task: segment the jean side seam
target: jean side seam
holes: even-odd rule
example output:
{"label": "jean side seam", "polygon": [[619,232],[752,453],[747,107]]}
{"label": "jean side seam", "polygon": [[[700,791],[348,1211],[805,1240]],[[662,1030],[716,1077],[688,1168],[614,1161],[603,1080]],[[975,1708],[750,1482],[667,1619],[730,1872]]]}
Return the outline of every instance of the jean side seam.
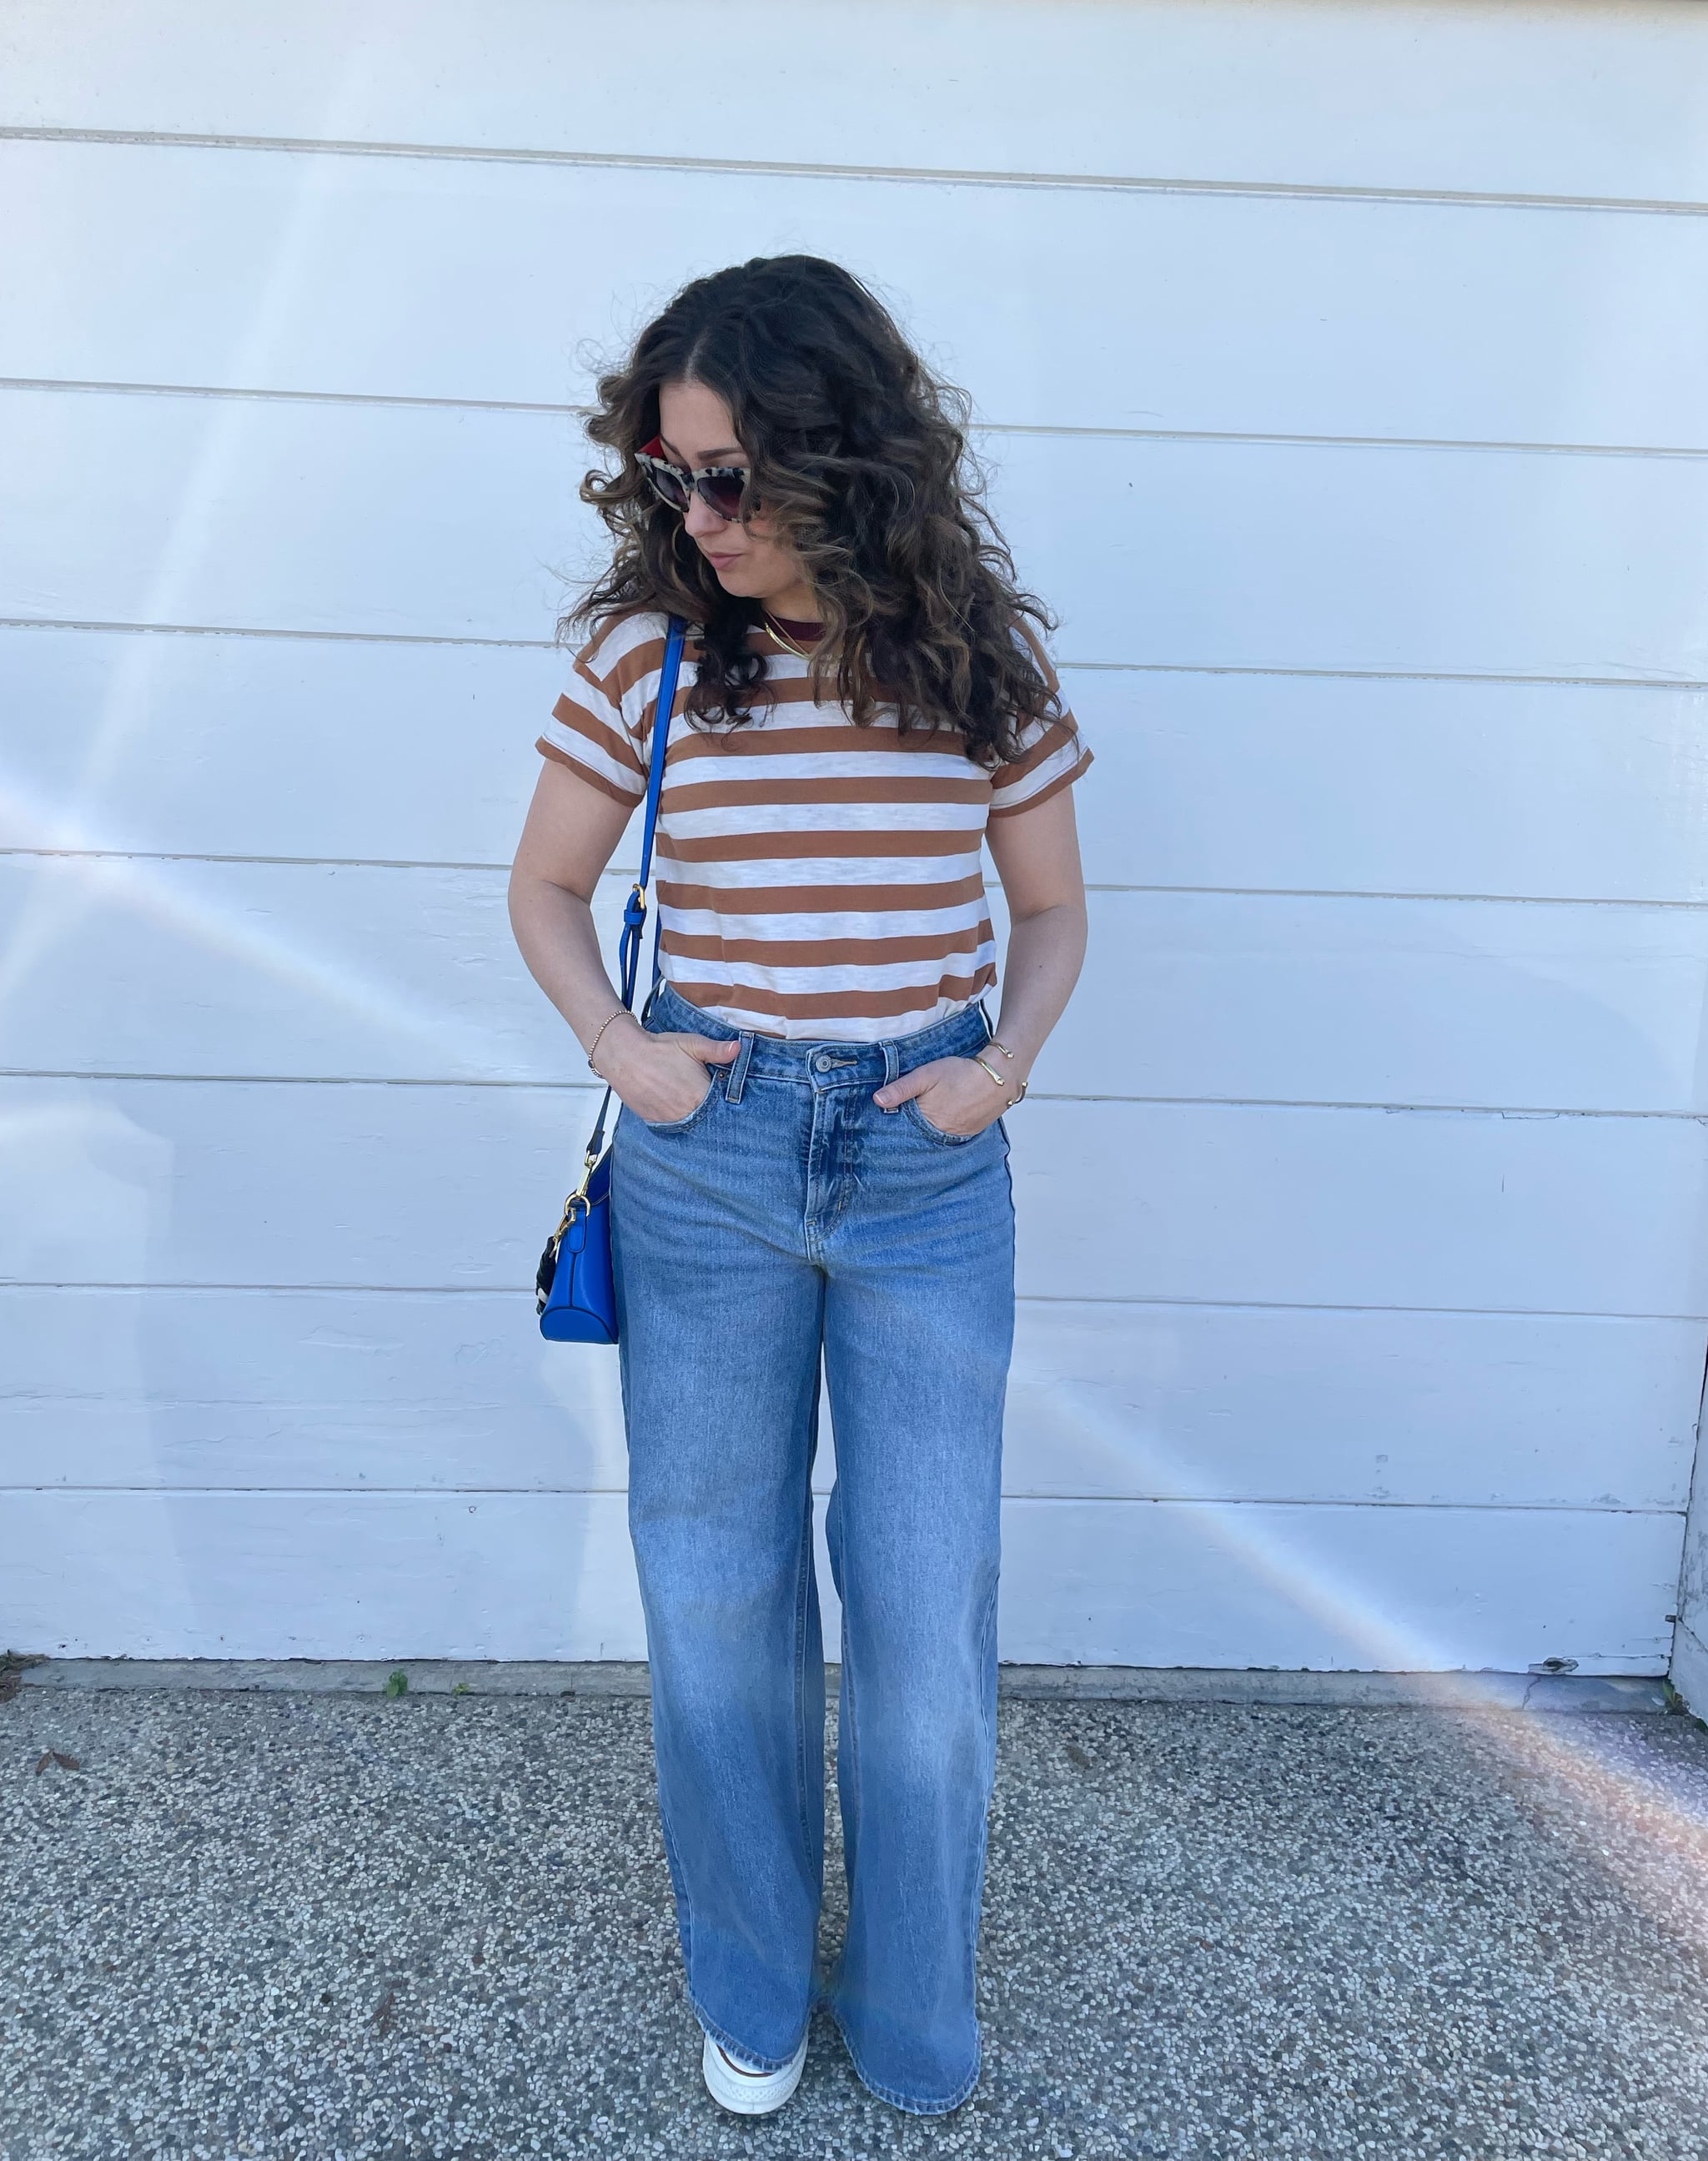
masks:
{"label": "jean side seam", "polygon": [[[849,1921],[851,1925],[858,1862],[859,1825],[862,1815],[862,1772],[850,1601],[846,1594],[852,1587],[846,1560],[843,1569],[839,1704],[839,1795],[849,1907]],[[855,1870],[846,1871],[848,1841],[849,1797],[840,1787],[840,1760],[846,1739],[847,1763],[852,1773],[852,1815],[855,1825]],[[837,1960],[838,1980],[846,1958],[846,1930],[843,1949]]]}
{"label": "jean side seam", "polygon": [[[813,1569],[813,1502],[810,1475],[803,1532],[803,1558],[798,1577],[795,1622],[794,1710],[798,1807],[804,1849],[810,1860],[815,1846],[810,1820],[809,1778],[805,1711],[807,1642],[807,1612]],[[820,1858],[820,1872],[821,1885],[823,1862]]]}
{"label": "jean side seam", "polygon": [[[977,1948],[981,1926],[982,1894],[987,1867],[991,1794],[988,1787],[985,1794],[963,1921],[968,1955],[973,1966],[976,1988]],[[997,1737],[986,1696],[983,1681],[987,1654],[993,1633],[999,1587],[999,1577],[993,1582],[987,1600],[979,1638],[980,1684],[979,1703],[981,1728],[985,1738],[987,1760],[994,1768]]]}
{"label": "jean side seam", "polygon": [[679,1852],[670,1829],[668,1814],[662,1804],[661,1795],[660,1826],[679,1908],[679,1933],[680,1937],[684,1970],[691,2001],[693,1997],[693,1965],[692,1950],[694,1934],[692,1907],[687,1888],[688,1879],[680,1865]]}

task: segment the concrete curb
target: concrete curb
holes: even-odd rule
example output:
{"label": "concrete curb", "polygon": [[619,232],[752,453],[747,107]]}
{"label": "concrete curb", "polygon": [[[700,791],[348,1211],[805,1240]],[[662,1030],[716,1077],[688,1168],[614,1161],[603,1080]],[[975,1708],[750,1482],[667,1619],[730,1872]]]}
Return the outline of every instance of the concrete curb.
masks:
{"label": "concrete curb", "polygon": [[[1668,1684],[1659,1677],[1501,1673],[1398,1674],[1023,1665],[1001,1668],[1000,1692],[1013,1700],[1464,1710],[1569,1713],[1615,1711],[1664,1712],[1669,1707]],[[383,1694],[391,1674],[404,1672],[409,1694],[645,1698],[648,1692],[648,1669],[642,1662],[521,1662],[424,1660],[155,1660],[50,1659],[23,1668],[19,1677],[25,1688],[69,1690],[217,1690],[285,1693]],[[826,1674],[834,1692],[841,1669],[831,1665]]]}
{"label": "concrete curb", "polygon": [[1006,1666],[1001,1669],[1002,1694],[1021,1699],[1195,1702],[1331,1707],[1398,1707],[1572,1712],[1616,1711],[1664,1712],[1668,1707],[1668,1687],[1662,1678],[1481,1672],[1430,1674]]}

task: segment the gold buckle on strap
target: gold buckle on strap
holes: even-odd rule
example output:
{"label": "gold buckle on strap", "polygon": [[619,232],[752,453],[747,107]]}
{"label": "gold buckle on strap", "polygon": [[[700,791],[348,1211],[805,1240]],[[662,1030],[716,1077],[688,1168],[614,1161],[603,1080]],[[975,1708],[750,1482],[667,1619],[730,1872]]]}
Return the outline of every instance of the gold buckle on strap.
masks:
{"label": "gold buckle on strap", "polygon": [[579,1211],[585,1211],[590,1205],[587,1191],[592,1172],[600,1159],[591,1147],[585,1156],[582,1178],[577,1188],[566,1198],[560,1223],[553,1237],[552,1243],[555,1252]]}

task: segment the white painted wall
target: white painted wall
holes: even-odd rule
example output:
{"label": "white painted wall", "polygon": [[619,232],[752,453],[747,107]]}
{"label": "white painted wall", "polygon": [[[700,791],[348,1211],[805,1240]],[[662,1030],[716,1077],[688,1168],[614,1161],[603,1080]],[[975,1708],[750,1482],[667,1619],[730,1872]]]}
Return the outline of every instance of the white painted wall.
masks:
{"label": "white painted wall", "polygon": [[971,389],[1022,570],[1060,610],[1063,674],[1100,757],[1081,797],[1095,925],[1088,980],[1014,1128],[1023,1289],[1010,1426],[1004,1656],[1171,1665],[1666,1668],[1708,1329],[1702,1032],[1708,970],[1708,12],[1676,0],[796,0],[253,1],[12,0],[0,19],[0,1643],[89,1654],[615,1657],[643,1647],[624,1528],[614,1360],[539,1342],[527,1284],[591,1108],[580,1059],[511,950],[502,887],[563,658],[548,643],[561,586],[597,544],[573,497],[590,367],[688,273],[785,247],[830,252],[875,281],[943,367]]}

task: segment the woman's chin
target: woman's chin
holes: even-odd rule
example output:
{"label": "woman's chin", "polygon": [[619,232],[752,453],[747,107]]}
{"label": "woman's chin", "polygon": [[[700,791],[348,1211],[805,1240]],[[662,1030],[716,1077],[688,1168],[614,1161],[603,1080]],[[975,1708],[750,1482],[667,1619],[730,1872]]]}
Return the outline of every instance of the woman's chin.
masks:
{"label": "woman's chin", "polygon": [[772,607],[775,596],[793,589],[786,582],[779,583],[776,571],[739,558],[721,567],[708,556],[706,560],[723,590],[730,596]]}

